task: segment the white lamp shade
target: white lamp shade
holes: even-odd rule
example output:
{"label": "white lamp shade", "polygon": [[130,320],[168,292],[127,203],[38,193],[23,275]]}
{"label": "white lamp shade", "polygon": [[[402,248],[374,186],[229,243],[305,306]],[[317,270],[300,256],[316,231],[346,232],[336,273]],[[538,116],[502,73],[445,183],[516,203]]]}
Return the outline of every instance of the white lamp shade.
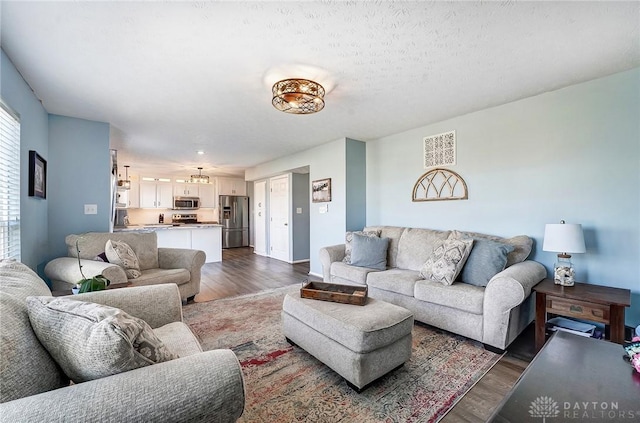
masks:
{"label": "white lamp shade", "polygon": [[545,251],[567,253],[585,253],[586,250],[582,228],[581,224],[570,224],[562,223],[560,224],[546,224],[545,227],[543,250]]}

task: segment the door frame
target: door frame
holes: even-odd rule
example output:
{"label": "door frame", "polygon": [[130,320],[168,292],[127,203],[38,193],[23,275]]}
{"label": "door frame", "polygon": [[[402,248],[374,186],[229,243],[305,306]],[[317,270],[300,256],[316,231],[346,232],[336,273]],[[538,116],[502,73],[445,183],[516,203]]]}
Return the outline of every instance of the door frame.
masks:
{"label": "door frame", "polygon": [[[269,215],[267,189],[268,185],[267,180],[254,181],[254,199],[253,206],[255,227],[254,228],[254,253],[263,256],[269,257],[269,236],[268,213]],[[258,229],[261,224],[263,226],[264,236],[262,251],[258,247]],[[259,205],[258,196],[259,191],[262,196],[262,206]],[[258,216],[259,208],[261,208],[262,216]],[[260,185],[262,185],[261,190]]]}

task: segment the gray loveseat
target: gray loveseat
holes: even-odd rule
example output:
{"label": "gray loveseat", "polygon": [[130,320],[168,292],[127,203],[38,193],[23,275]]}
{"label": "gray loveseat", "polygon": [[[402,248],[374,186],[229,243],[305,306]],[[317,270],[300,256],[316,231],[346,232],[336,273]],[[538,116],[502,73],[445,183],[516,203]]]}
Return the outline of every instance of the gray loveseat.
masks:
{"label": "gray loveseat", "polygon": [[[505,349],[534,318],[534,298],[531,294],[532,287],[547,276],[546,269],[540,263],[526,259],[532,249],[532,240],[525,236],[504,239],[483,234],[400,227],[388,226],[365,227],[364,231],[380,231],[380,237],[389,238],[386,271],[356,266],[343,262],[345,255],[345,243],[322,248],[320,252],[324,281],[342,284],[367,285],[371,297],[401,306],[413,311],[415,320],[476,340],[498,349]],[[485,287],[458,282],[448,286],[436,281],[421,279],[420,269],[431,254],[435,245],[453,236],[472,236],[511,244],[515,248],[507,257],[506,268],[493,276]]]}
{"label": "gray loveseat", "polygon": [[[157,248],[157,234],[153,232],[132,232],[110,233],[91,232],[79,235],[72,234],[67,236],[65,240],[68,252],[68,257],[57,258],[47,263],[44,270],[45,274],[51,281],[53,291],[69,290],[82,278],[77,261],[76,241],[79,241],[80,256],[85,276],[90,277],[101,274],[111,281],[112,285],[127,284],[131,286],[142,286],[156,284],[173,283],[177,284],[183,301],[191,300],[200,290],[201,270],[206,258],[205,253],[199,250],[168,248]],[[106,240],[115,240],[127,243],[135,253],[139,261],[141,277],[128,279],[123,268],[115,264],[96,261],[96,257],[105,251]]]}
{"label": "gray loveseat", "polygon": [[230,350],[216,350],[203,352],[196,338],[182,321],[182,306],[176,285],[172,284],[109,290],[76,295],[71,298],[118,308],[133,316],[143,319],[149,324],[158,338],[180,358],[85,382],[72,385],[37,337],[31,326],[25,299],[30,296],[50,296],[51,292],[43,281],[30,269],[21,263],[4,260],[0,263],[0,366],[2,370],[0,382],[0,420],[8,422],[96,422],[100,421],[127,422],[139,421],[160,422],[198,421],[233,422],[243,413],[245,399],[242,372],[235,354]]}

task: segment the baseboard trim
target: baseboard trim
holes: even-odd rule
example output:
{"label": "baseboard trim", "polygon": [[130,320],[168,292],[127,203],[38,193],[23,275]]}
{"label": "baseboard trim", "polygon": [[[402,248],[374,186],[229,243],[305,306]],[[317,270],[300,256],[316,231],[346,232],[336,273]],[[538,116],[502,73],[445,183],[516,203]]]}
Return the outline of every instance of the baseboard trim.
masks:
{"label": "baseboard trim", "polygon": [[323,275],[322,274],[318,274],[313,272],[309,272],[308,275],[311,276],[320,277],[318,278],[323,279]]}
{"label": "baseboard trim", "polygon": [[291,262],[292,264],[305,263],[311,261],[308,259],[304,259],[302,260],[295,260]]}

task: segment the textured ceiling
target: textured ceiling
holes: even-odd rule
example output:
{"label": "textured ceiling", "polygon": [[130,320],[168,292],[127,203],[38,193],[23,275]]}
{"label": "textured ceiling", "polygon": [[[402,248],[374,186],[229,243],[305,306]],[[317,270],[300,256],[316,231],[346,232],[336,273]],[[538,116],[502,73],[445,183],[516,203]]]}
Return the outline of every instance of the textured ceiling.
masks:
{"label": "textured ceiling", "polygon": [[[365,141],[640,66],[640,2],[332,2],[21,2],[1,1],[1,45],[50,113],[108,122],[112,125],[112,147],[119,150],[119,164],[130,164],[132,172],[146,172],[149,167],[162,167],[166,173],[190,174],[200,165],[207,174],[230,173],[343,137]],[[310,77],[327,86],[326,108],[318,114],[305,116],[284,114],[271,107],[271,86],[280,77]],[[205,150],[205,156],[196,156],[196,150]]]}

